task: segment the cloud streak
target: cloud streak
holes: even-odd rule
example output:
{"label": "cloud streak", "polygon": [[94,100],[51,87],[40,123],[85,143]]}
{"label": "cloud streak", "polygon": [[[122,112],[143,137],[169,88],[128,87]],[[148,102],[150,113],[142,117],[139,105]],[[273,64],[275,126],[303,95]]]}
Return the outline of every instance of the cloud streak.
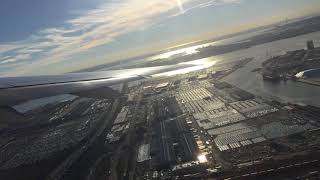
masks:
{"label": "cloud streak", "polygon": [[18,75],[27,73],[38,67],[43,67],[65,61],[80,53],[85,52],[93,48],[111,43],[121,36],[136,31],[140,31],[156,23],[157,20],[174,16],[182,12],[184,13],[193,9],[223,3],[232,3],[240,1],[238,0],[151,0],[127,0],[123,1],[111,1],[111,3],[104,4],[93,10],[81,12],[78,17],[67,21],[63,26],[48,28],[40,31],[23,41],[0,45],[0,53],[5,55],[0,56],[0,66],[3,64],[11,64],[25,62],[23,67],[14,69],[7,75]]}

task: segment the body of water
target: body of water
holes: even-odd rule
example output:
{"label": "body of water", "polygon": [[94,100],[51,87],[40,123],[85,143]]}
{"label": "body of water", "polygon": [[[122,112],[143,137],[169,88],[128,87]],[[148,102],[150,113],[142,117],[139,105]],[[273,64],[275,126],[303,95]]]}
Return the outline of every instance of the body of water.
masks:
{"label": "body of water", "polygon": [[[306,34],[304,35],[263,44],[251,47],[251,48],[240,50],[224,54],[201,59],[189,62],[200,66],[192,67],[190,71],[197,70],[220,64],[237,61],[241,59],[253,57],[255,59],[244,67],[236,71],[223,79],[225,81],[250,92],[258,96],[268,99],[272,98],[279,101],[297,103],[314,105],[320,107],[320,86],[311,85],[299,82],[291,81],[272,82],[263,80],[261,75],[256,72],[250,72],[253,70],[261,67],[261,63],[273,56],[284,54],[288,51],[306,48],[306,42],[309,40],[313,40],[316,46],[320,46],[320,32],[316,32],[314,33]],[[226,44],[235,43],[248,38],[250,35],[241,35],[241,36],[228,39],[228,41],[220,41]],[[186,51],[196,51],[195,47],[206,46],[207,44],[190,47],[192,48],[183,48],[183,50],[174,50],[175,52]],[[188,71],[184,70],[178,70],[184,73],[189,72],[189,68]],[[171,55],[175,53],[168,52],[168,54],[161,54],[164,55]],[[140,61],[145,63],[149,59],[145,59]],[[217,43],[215,41],[211,44]]]}
{"label": "body of water", "polygon": [[237,86],[254,94],[266,98],[270,98],[287,102],[307,104],[315,105],[316,106],[320,106],[320,86],[316,86],[303,83],[299,82],[291,81],[271,82],[263,80],[261,75],[256,72],[251,72],[253,69],[261,67],[261,64],[271,56],[274,56],[286,53],[288,51],[306,48],[306,44],[307,40],[314,40],[316,46],[320,46],[320,32],[313,33],[296,37],[272,42],[252,47],[248,49],[237,51],[231,53],[220,55],[215,58],[220,59],[225,62],[231,61],[235,61],[241,58],[249,57],[253,57],[255,59],[252,62],[248,63],[245,67],[238,70],[223,79],[225,81],[236,86]]}

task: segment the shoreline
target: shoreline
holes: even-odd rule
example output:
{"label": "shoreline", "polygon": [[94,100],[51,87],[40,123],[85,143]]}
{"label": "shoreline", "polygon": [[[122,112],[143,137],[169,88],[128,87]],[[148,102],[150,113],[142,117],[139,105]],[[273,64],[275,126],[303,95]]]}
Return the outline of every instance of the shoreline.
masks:
{"label": "shoreline", "polygon": [[303,79],[297,79],[296,81],[308,84],[315,85],[316,86],[320,86],[320,82],[318,81],[309,80]]}

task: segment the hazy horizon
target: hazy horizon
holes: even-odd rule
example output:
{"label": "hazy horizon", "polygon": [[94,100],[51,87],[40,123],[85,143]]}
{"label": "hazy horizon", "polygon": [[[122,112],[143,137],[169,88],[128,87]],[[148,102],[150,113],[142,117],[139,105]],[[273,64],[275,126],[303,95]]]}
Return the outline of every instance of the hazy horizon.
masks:
{"label": "hazy horizon", "polygon": [[0,1],[0,23],[4,25],[1,29],[0,38],[0,76],[8,76],[42,74],[56,74],[79,70],[102,64],[114,62],[118,60],[155,52],[178,45],[215,38],[282,21],[287,18],[291,19],[316,14],[320,9],[320,2],[316,0],[301,1],[297,0],[266,1],[240,0],[185,0],[157,1],[135,0],[117,1],[95,0],[88,2],[79,2],[75,0],[68,0],[48,1],[34,0],[34,3],[26,2],[19,2],[15,0]]}

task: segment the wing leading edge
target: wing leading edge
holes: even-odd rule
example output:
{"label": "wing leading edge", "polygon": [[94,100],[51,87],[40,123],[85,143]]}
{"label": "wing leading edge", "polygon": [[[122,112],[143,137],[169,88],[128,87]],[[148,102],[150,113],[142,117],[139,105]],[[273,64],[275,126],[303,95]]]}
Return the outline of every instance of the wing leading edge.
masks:
{"label": "wing leading edge", "polygon": [[177,64],[179,65],[162,66],[131,69],[107,71],[93,72],[75,73],[71,73],[60,75],[38,76],[14,77],[10,77],[0,78],[0,106],[5,106],[12,105],[32,99],[56,95],[60,94],[75,93],[101,88],[132,81],[140,80],[148,77],[152,75],[184,68],[190,67],[192,65],[181,64]]}

